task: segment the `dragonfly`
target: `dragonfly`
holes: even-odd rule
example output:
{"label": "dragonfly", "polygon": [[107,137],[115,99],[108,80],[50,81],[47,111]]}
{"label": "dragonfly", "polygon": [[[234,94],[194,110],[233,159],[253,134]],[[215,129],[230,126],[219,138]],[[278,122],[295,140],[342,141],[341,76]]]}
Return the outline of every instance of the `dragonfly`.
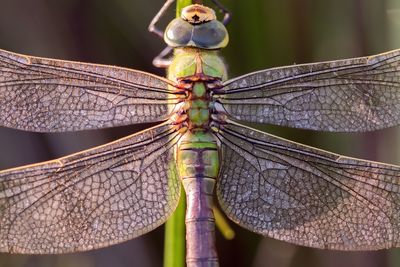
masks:
{"label": "dragonfly", "polygon": [[221,208],[232,221],[253,232],[300,245],[319,248],[346,250],[372,250],[399,246],[399,166],[347,157],[299,144],[249,127],[244,123],[253,122],[330,132],[357,132],[377,130],[399,125],[399,71],[400,49],[374,56],[261,70],[228,80],[225,64],[217,52],[228,44],[228,34],[224,24],[218,21],[213,10],[201,5],[190,5],[182,11],[182,17],[171,21],[165,32],[165,42],[175,50],[166,78],[141,71],[109,66],[34,57],[0,50],[0,122],[2,126],[28,131],[45,132],[77,131],[151,122],[156,126],[107,144],[51,161],[0,171],[0,252],[38,254],[83,251],[116,244],[144,234],[163,224],[177,207],[182,183],[187,196],[187,266],[219,266],[215,248],[214,221],[212,209],[214,193]]}

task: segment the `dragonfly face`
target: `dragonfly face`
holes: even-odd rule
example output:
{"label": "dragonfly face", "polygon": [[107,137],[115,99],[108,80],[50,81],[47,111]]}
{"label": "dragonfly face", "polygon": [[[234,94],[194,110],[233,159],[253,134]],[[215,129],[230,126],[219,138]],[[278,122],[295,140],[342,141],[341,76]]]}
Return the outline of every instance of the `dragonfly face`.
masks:
{"label": "dragonfly face", "polygon": [[228,43],[228,33],[224,25],[216,19],[215,13],[212,9],[199,5],[191,5],[182,10],[182,16],[173,20],[166,28],[164,39],[167,44],[172,47],[195,47],[205,49],[219,49],[225,47]]}
{"label": "dragonfly face", "polygon": [[[174,210],[178,200],[181,180],[190,194],[188,234],[194,240],[191,244],[206,244],[207,252],[195,248],[189,251],[189,263],[194,263],[197,256],[216,264],[216,254],[213,248],[213,231],[210,195],[215,192],[224,211],[233,221],[254,232],[297,244],[321,248],[348,250],[375,249],[399,246],[399,167],[345,157],[292,142],[242,125],[240,121],[269,123],[300,128],[330,131],[367,131],[393,126],[399,123],[399,50],[369,57],[264,70],[227,80],[226,71],[216,51],[203,50],[202,46],[223,45],[225,38],[200,42],[186,36],[198,26],[185,23],[182,37],[173,39],[195,48],[178,48],[167,79],[136,70],[32,57],[0,50],[0,123],[4,126],[33,131],[64,131],[93,129],[145,122],[159,122],[157,126],[111,143],[56,160],[0,172],[0,251],[24,253],[57,253],[87,250],[122,242],[152,230],[165,221]],[[171,111],[182,117],[172,120]],[[203,32],[211,32],[207,25]]]}

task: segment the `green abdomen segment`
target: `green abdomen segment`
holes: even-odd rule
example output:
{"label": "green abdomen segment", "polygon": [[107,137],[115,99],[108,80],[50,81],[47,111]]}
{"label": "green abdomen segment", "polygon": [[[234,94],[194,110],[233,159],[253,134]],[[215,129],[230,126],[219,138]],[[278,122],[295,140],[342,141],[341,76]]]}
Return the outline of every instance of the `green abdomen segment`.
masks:
{"label": "green abdomen segment", "polygon": [[219,266],[215,245],[215,221],[212,209],[213,205],[213,193],[219,169],[219,157],[217,144],[213,135],[203,131],[185,134],[181,143],[177,151],[177,163],[179,175],[181,178],[186,194],[187,201],[186,222],[186,247],[187,254],[186,256],[187,266]]}

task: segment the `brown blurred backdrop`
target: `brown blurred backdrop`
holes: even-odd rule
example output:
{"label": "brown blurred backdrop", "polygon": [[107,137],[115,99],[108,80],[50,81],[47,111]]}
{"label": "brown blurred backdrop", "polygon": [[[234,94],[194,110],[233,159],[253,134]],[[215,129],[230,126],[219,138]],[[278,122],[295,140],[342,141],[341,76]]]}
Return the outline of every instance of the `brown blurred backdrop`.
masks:
{"label": "brown blurred backdrop", "polygon": [[[277,66],[369,55],[400,47],[400,0],[241,0],[222,0],[233,13],[233,20],[229,27],[231,44],[223,53],[229,66],[230,77],[264,68]],[[147,32],[147,25],[162,4],[161,0],[144,1],[132,0],[0,0],[0,48],[32,55],[115,65],[138,69],[163,75],[163,70],[156,69],[151,64],[152,59],[164,46],[161,40]],[[366,267],[400,266],[400,249],[372,252],[339,252],[325,251],[295,246],[267,238],[263,238],[234,226],[237,236],[234,241],[226,241],[218,234],[218,247],[222,266],[267,266],[271,267],[332,266]],[[107,142],[145,128],[141,125],[107,130],[59,134],[36,134],[0,128],[0,169],[51,159]],[[57,256],[27,256],[0,254],[0,267],[75,267],[97,267],[110,266],[117,267],[140,266],[162,266],[163,229],[161,228],[144,236],[122,244],[94,251]],[[398,155],[399,137],[397,128],[367,134],[336,134],[318,133],[267,126],[266,130],[284,137],[338,153],[368,159],[400,164]]]}

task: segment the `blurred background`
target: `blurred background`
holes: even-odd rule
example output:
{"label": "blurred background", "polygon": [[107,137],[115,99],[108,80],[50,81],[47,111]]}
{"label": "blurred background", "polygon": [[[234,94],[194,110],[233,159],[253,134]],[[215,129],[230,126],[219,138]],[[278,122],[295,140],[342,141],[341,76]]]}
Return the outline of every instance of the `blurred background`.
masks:
{"label": "blurred background", "polygon": [[[231,77],[260,69],[278,66],[371,55],[400,47],[400,0],[248,0],[244,1],[222,0],[235,16],[228,27],[231,41],[229,47],[222,52],[226,59]],[[145,1],[123,0],[106,1],[102,0],[0,0],[0,48],[30,55],[122,66],[163,75],[165,71],[152,67],[151,62],[164,46],[163,42],[155,36],[147,32],[147,25],[164,2],[160,0]],[[310,266],[349,266],[353,267],[400,266],[400,249],[371,252],[348,252],[326,251],[295,246],[267,238],[262,238],[232,224],[237,234],[233,241],[226,241],[218,233],[217,244],[222,266],[293,267]],[[37,134],[0,128],[0,169],[52,159],[111,141],[144,128],[146,124],[105,130],[58,134]],[[162,265],[163,239],[163,227],[136,239],[107,248],[86,252],[64,255],[28,256],[0,254],[0,266],[15,267],[100,267],[104,266],[125,267],[146,267]],[[329,134],[267,126],[263,130],[303,143],[350,156],[399,164],[399,129],[394,128],[382,131],[362,134]],[[166,21],[175,15],[173,9]]]}

